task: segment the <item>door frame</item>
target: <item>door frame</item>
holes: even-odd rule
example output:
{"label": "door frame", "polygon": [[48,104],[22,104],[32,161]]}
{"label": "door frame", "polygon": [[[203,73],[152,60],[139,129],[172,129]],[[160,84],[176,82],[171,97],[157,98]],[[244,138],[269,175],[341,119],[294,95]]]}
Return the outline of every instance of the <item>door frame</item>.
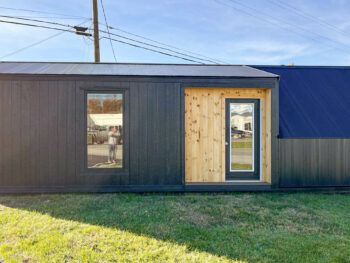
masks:
{"label": "door frame", "polygon": [[[261,116],[261,104],[259,98],[226,98],[225,101],[225,168],[225,181],[261,181]],[[230,131],[231,127],[230,108],[230,103],[251,103],[254,105],[253,116],[254,119],[253,124],[253,141],[252,150],[254,151],[253,158],[253,169],[245,171],[246,170],[241,170],[231,171],[231,144]]]}

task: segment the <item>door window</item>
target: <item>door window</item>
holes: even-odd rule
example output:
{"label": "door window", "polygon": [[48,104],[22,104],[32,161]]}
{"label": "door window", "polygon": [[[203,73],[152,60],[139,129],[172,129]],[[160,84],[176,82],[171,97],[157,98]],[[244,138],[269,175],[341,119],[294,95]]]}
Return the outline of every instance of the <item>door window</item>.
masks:
{"label": "door window", "polygon": [[259,129],[259,124],[260,120],[259,113],[259,100],[255,99],[227,99],[226,102],[226,180],[233,180],[235,179],[240,180],[259,179],[259,150],[260,146]]}

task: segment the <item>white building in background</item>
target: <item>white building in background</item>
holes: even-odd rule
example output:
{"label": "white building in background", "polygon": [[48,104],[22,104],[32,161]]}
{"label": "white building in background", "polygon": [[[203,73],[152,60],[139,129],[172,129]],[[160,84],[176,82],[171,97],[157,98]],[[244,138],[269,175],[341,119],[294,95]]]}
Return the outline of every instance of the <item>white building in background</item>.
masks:
{"label": "white building in background", "polygon": [[239,114],[232,114],[231,112],[231,127],[237,129],[235,130],[239,130],[247,132],[251,132],[253,127],[252,126],[252,114],[250,113],[245,113],[241,115]]}
{"label": "white building in background", "polygon": [[249,133],[251,133],[253,128],[253,123],[252,125],[253,117],[253,111],[254,105],[251,103],[231,103],[230,107],[231,121],[231,128],[233,128],[236,130],[243,131]]}
{"label": "white building in background", "polygon": [[88,114],[88,127],[96,126],[100,126],[109,128],[111,126],[122,126],[123,124],[123,114],[119,113],[121,114]]}

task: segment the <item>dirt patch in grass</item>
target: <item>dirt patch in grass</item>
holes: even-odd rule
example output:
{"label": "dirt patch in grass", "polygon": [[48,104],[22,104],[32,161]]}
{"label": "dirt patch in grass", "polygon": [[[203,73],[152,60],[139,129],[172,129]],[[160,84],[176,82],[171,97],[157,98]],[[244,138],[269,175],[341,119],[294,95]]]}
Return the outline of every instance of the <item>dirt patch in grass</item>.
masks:
{"label": "dirt patch in grass", "polygon": [[184,204],[179,204],[177,205],[171,205],[176,209],[177,209],[179,217],[175,218],[172,218],[176,221],[181,222],[185,222],[189,224],[192,224],[196,226],[207,227],[209,227],[211,223],[213,220],[213,218],[207,215],[202,213],[195,208],[191,207],[192,206],[187,206]]}

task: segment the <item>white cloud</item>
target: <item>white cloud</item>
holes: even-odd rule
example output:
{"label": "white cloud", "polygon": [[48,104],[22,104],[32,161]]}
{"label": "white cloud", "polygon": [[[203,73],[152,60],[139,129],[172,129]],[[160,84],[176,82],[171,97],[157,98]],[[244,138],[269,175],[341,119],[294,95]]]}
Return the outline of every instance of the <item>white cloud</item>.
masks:
{"label": "white cloud", "polygon": [[288,53],[292,52],[295,53],[299,53],[307,49],[309,47],[306,45],[297,44],[289,43],[284,43],[273,41],[267,41],[263,40],[259,41],[260,40],[256,40],[254,41],[241,41],[237,42],[229,43],[225,45],[228,49],[232,49],[241,52],[248,52],[271,53]]}
{"label": "white cloud", "polygon": [[274,41],[266,41],[263,40],[259,41],[240,41],[227,43],[220,49],[226,51],[218,56],[222,58],[230,59],[232,63],[237,64],[282,64],[286,60],[291,60],[306,53],[310,52],[309,46],[304,44],[289,43],[285,43]]}
{"label": "white cloud", "polygon": [[242,114],[247,112],[250,113],[253,111],[253,104],[249,103],[232,103],[231,106],[231,113]]}

